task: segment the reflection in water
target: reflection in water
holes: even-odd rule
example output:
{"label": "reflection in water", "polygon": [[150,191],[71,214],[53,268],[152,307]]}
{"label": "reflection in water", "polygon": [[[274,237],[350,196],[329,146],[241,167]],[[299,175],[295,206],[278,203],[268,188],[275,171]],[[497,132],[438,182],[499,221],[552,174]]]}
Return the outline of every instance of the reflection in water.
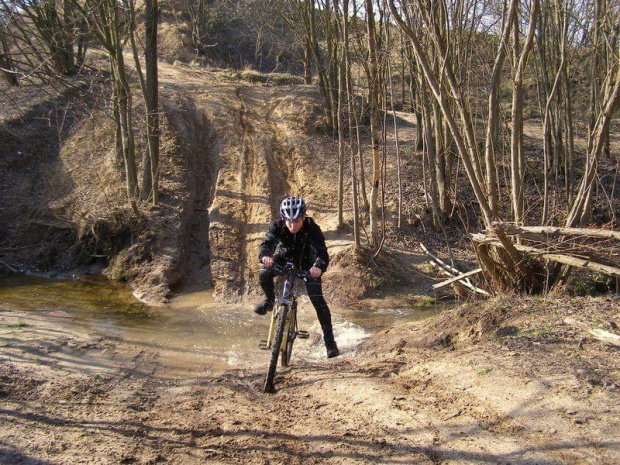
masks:
{"label": "reflection in water", "polygon": [[39,276],[12,276],[0,278],[0,306],[23,310],[34,310],[47,312],[58,311],[65,311],[70,312],[76,317],[85,319],[106,317],[119,319],[126,324],[140,324],[152,316],[149,308],[132,297],[126,285],[115,283],[99,277],[84,277],[72,280],[47,278]]}
{"label": "reflection in water", "polygon": [[[30,276],[0,278],[0,309],[31,311],[62,324],[70,323],[86,330],[112,334],[136,345],[157,350],[159,361],[172,370],[181,371],[233,367],[258,367],[266,365],[269,357],[267,352],[258,349],[258,341],[266,338],[270,316],[256,316],[249,305],[215,303],[207,291],[175,297],[170,305],[162,308],[149,307],[135,300],[126,285],[91,277],[69,280],[50,279]],[[352,354],[361,341],[382,328],[427,317],[440,312],[440,308],[430,309],[394,308],[369,311],[333,309],[334,332],[343,356]],[[324,360],[325,354],[321,331],[313,308],[307,296],[300,296],[299,327],[310,332],[310,339],[296,341],[293,353],[293,362]]]}

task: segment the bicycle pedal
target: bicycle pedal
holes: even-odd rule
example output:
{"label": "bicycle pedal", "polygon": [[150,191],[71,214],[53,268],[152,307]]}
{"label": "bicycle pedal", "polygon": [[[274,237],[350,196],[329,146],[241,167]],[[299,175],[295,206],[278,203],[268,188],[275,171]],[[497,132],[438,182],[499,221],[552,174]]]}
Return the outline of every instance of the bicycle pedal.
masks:
{"label": "bicycle pedal", "polygon": [[267,341],[265,340],[261,340],[258,344],[259,349],[265,350],[269,350],[269,347],[267,345]]}
{"label": "bicycle pedal", "polygon": [[308,332],[303,330],[299,330],[297,333],[297,337],[298,337],[301,339],[307,339],[309,338],[309,334]]}

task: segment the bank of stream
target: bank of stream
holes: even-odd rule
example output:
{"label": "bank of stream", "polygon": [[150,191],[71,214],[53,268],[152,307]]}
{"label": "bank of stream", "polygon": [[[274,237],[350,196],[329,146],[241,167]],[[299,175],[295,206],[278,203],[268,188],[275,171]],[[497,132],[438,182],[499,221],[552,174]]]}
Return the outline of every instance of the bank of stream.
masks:
{"label": "bank of stream", "polygon": [[602,314],[607,322],[618,319],[618,303],[612,299],[545,299],[504,297],[451,309],[424,321],[406,322],[438,311],[379,307],[388,299],[373,301],[371,311],[333,309],[336,335],[344,355],[326,360],[313,310],[305,297],[301,301],[300,325],[312,335],[295,346],[292,367],[277,371],[275,395],[261,392],[268,356],[256,346],[267,330],[267,318],[255,316],[249,307],[215,304],[205,292],[176,296],[168,307],[151,308],[134,301],[127,286],[91,278],[56,280],[29,276],[0,279],[0,464],[236,463],[504,463],[589,463],[616,464],[620,455],[619,362],[617,348],[603,345],[563,322],[570,315],[593,321]]}
{"label": "bank of stream", "polygon": [[[135,300],[127,286],[94,277],[81,277],[74,279],[53,279],[34,275],[28,276],[6,277],[0,279],[0,306],[9,317],[13,311],[32,315],[67,329],[116,337],[137,346],[156,351],[171,376],[189,374],[199,375],[201,371],[252,368],[267,362],[268,355],[258,349],[258,341],[265,338],[270,318],[255,316],[248,305],[215,303],[209,291],[179,294],[166,307],[150,307]],[[441,311],[442,307],[400,308],[381,308],[368,311],[357,309],[333,309],[334,330],[344,358],[353,354],[361,341],[383,328],[429,317]],[[309,331],[310,339],[297,341],[293,355],[293,361],[315,362],[324,359],[324,349],[320,335],[320,327],[309,299],[305,296],[300,296],[299,327]],[[14,330],[29,324],[22,317],[8,323],[7,328]],[[5,331],[2,338],[10,341],[10,332]]]}

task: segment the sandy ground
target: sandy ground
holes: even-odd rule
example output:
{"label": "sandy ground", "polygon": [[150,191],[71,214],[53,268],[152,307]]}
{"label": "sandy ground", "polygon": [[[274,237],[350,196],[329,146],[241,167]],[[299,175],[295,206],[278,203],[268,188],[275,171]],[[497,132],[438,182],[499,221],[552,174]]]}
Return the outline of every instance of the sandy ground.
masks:
{"label": "sandy ground", "polygon": [[207,366],[184,366],[161,356],[161,349],[136,345],[104,332],[86,334],[69,319],[56,321],[4,309],[0,314],[0,460],[5,464],[87,463],[527,463],[536,464],[579,463],[616,464],[620,459],[620,365],[617,347],[608,346],[563,323],[563,317],[579,312],[583,320],[595,314],[616,322],[620,319],[618,301],[610,299],[553,300],[527,299],[495,299],[491,303],[463,306],[425,321],[385,330],[365,342],[355,353],[334,360],[295,364],[277,374],[277,393],[270,395],[261,391],[267,354],[252,367],[223,370]]}

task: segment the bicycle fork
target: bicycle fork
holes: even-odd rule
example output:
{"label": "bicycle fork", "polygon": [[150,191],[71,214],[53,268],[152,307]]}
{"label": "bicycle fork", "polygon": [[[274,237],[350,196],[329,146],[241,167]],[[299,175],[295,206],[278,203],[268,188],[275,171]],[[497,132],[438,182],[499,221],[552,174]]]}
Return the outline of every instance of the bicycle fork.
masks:
{"label": "bicycle fork", "polygon": [[[309,335],[308,331],[297,330],[296,313],[297,302],[284,301],[277,299],[272,312],[267,340],[261,340],[259,344],[259,348],[265,350],[271,350],[273,340],[276,328],[277,321],[279,313],[283,311],[282,306],[287,305],[287,313],[283,336],[281,347],[285,348],[287,344],[289,336],[298,337],[301,339],[307,339]],[[291,331],[291,324],[294,324],[294,335]]]}

